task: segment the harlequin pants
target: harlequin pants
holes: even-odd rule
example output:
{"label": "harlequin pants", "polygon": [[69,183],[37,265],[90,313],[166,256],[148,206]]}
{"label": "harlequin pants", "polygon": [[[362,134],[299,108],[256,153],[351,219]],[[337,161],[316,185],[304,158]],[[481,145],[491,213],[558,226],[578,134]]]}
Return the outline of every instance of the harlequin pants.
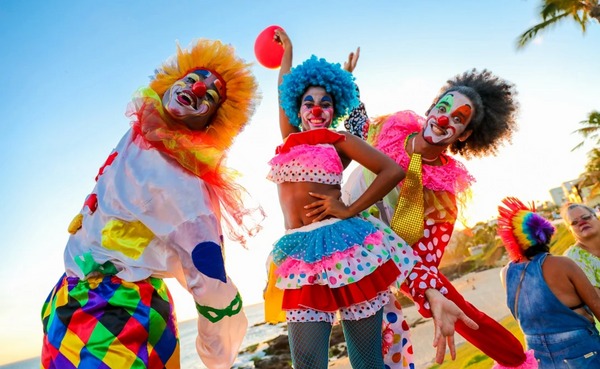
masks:
{"label": "harlequin pants", "polygon": [[166,285],[162,279],[152,278],[136,282],[126,282],[115,276],[104,276],[81,280],[63,275],[46,300],[42,312],[44,335],[41,363],[44,369],[97,368],[157,368],[178,369],[180,365],[178,332],[171,298]]}

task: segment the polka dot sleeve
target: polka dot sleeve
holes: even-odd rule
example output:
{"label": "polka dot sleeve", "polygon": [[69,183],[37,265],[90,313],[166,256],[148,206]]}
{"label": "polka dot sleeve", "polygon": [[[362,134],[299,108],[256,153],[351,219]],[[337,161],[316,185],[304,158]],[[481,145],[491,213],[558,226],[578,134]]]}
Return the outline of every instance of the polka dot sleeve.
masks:
{"label": "polka dot sleeve", "polygon": [[426,222],[425,226],[424,235],[413,247],[420,257],[422,261],[417,263],[402,287],[403,291],[411,296],[414,302],[417,304],[419,312],[425,317],[431,317],[430,307],[425,297],[425,291],[431,288],[439,290],[444,295],[448,292],[440,278],[438,267],[442,257],[445,248],[449,242],[453,229],[453,223],[430,223]]}

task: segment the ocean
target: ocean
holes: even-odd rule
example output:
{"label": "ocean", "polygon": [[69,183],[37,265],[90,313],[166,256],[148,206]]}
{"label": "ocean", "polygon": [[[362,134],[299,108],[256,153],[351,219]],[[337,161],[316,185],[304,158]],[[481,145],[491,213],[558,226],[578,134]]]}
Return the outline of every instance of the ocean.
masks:
{"label": "ocean", "polygon": [[[252,363],[252,359],[264,355],[260,350],[264,348],[260,344],[271,339],[276,337],[284,332],[283,324],[273,325],[264,324],[264,314],[263,303],[243,307],[249,322],[249,327],[241,347],[241,351],[253,345],[259,345],[258,350],[252,353],[240,354],[234,364],[233,368],[244,367],[253,367]],[[181,368],[192,369],[208,369],[202,363],[195,349],[195,343],[197,332],[196,319],[179,322],[179,328],[181,351]],[[40,363],[40,357],[33,358],[9,364],[0,366],[0,369],[39,369]]]}

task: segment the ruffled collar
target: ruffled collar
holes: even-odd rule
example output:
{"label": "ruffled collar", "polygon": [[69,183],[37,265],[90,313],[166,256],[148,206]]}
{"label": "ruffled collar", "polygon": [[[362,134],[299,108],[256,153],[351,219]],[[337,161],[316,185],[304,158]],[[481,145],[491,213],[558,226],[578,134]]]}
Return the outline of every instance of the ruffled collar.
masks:
{"label": "ruffled collar", "polygon": [[[393,159],[406,170],[411,159],[406,151],[405,143],[407,138],[410,134],[421,132],[425,123],[425,119],[412,111],[402,111],[389,116],[383,121],[378,134],[374,141],[374,146]],[[428,165],[423,161],[422,172],[423,186],[434,191],[447,191],[453,194],[457,194],[466,191],[475,182],[475,178],[470,174],[461,162],[446,154],[442,154],[447,159],[443,165],[436,166]]]}
{"label": "ruffled collar", "polygon": [[226,150],[220,148],[212,138],[204,132],[190,130],[183,125],[175,122],[165,114],[159,95],[150,88],[143,88],[136,93],[128,106],[126,115],[132,119],[132,128],[136,135],[134,139],[146,149],[154,148],[176,161],[180,166],[201,179],[209,186],[218,199],[223,210],[221,219],[225,224],[228,235],[232,240],[237,241],[244,245],[248,235],[253,235],[262,228],[259,223],[264,219],[264,210],[259,206],[250,208],[245,206],[243,198],[247,196],[246,190],[234,180],[239,174],[224,165]]}

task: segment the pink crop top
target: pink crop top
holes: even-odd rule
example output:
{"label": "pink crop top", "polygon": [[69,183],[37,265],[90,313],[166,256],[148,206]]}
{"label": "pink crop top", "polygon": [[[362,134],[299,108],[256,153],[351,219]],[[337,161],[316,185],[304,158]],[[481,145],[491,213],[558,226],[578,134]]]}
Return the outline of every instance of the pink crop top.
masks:
{"label": "pink crop top", "polygon": [[271,168],[266,178],[276,183],[291,182],[312,182],[328,184],[341,184],[343,172],[343,166],[339,156],[333,144],[345,140],[345,136],[327,129],[316,129],[308,131],[290,134],[282,144],[276,148],[276,156],[269,161]]}

